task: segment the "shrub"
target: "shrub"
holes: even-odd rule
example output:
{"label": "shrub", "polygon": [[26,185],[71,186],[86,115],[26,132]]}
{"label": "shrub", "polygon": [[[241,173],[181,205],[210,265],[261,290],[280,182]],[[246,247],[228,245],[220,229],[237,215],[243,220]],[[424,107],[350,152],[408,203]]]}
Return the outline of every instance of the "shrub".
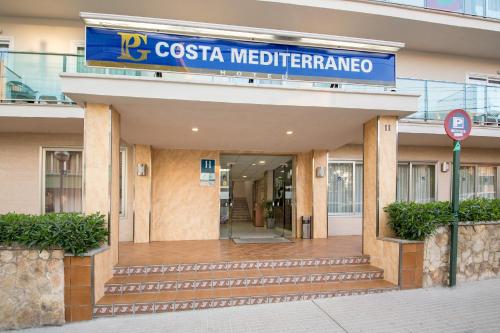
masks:
{"label": "shrub", "polygon": [[60,248],[69,253],[76,255],[80,255],[90,250],[98,247],[107,240],[108,234],[103,215],[96,214],[86,215],[75,213],[50,213],[42,215],[29,215],[23,214],[9,213],[4,215],[0,215],[0,244],[9,246],[14,245],[19,245],[42,250]]}
{"label": "shrub", "polygon": [[451,206],[449,202],[432,202],[423,204],[412,202],[394,202],[383,210],[388,213],[389,218],[388,223],[394,231],[397,236],[404,239],[415,240],[422,240],[434,232],[437,227],[453,221],[453,216],[451,210]]}
{"label": "shrub", "polygon": [[[440,226],[450,224],[453,220],[452,208],[450,202],[436,202],[426,203],[404,202],[395,202],[384,208],[384,211],[388,213],[388,223],[399,238],[411,240],[423,240],[432,234]],[[493,221],[500,220],[500,199],[471,199],[460,202],[458,218],[460,222],[470,222]]]}
{"label": "shrub", "polygon": [[500,199],[491,199],[479,198],[477,199],[473,199],[465,200],[460,203],[459,210],[459,221],[468,221],[472,222],[481,221],[495,221],[500,220]]}

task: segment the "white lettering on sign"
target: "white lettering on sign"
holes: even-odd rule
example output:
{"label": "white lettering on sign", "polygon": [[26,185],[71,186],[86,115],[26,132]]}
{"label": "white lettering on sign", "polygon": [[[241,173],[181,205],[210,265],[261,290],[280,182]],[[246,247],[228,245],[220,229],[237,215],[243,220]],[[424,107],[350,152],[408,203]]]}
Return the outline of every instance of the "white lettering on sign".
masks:
{"label": "white lettering on sign", "polygon": [[337,71],[369,73],[373,72],[373,62],[369,59],[364,59],[356,57],[350,57],[301,53],[262,50],[254,49],[232,48],[228,54],[229,59],[225,58],[219,46],[214,46],[179,43],[170,44],[164,41],[156,42],[155,49],[156,56],[163,58],[170,57],[176,59],[180,59],[185,58],[191,60],[198,60],[223,63],[226,61],[237,64],[242,64],[268,66],[288,68],[286,67],[301,69],[328,70]]}
{"label": "white lettering on sign", "polygon": [[457,129],[464,129],[465,123],[463,118],[461,117],[452,117],[452,128]]}

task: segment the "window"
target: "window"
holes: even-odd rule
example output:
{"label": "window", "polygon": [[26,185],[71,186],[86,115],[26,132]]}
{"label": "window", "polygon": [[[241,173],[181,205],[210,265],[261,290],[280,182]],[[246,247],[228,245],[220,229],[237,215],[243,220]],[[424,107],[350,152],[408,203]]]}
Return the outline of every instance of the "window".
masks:
{"label": "window", "polygon": [[363,194],[363,164],[358,162],[352,162],[330,162],[328,172],[328,213],[333,214],[359,214],[362,212]]}
{"label": "window", "polygon": [[120,216],[125,218],[126,214],[126,192],[127,170],[127,149],[125,148],[120,148],[119,169],[120,169],[119,176],[120,190],[119,188],[120,202]]}
{"label": "window", "polygon": [[397,182],[396,197],[397,201],[414,201],[420,203],[430,202],[435,201],[436,195],[436,175],[435,171],[436,169],[435,164],[415,163],[410,162],[406,163],[399,163],[397,170]]}
{"label": "window", "polygon": [[60,149],[44,149],[43,152],[43,202],[44,200],[43,210],[45,213],[54,212],[82,212],[82,149],[72,149],[62,148]]}
{"label": "window", "polygon": [[0,37],[0,61],[2,61],[5,59],[7,59],[7,55],[6,52],[10,50],[12,47],[13,41],[12,37]]}
{"label": "window", "polygon": [[498,168],[494,166],[467,165],[460,167],[460,185],[459,183],[460,200],[475,198],[497,198],[497,176]]}

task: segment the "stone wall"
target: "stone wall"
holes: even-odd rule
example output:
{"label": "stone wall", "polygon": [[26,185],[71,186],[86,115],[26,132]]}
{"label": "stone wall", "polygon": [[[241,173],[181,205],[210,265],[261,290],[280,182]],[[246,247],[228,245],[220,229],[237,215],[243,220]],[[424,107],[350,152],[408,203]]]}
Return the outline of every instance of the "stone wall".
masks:
{"label": "stone wall", "polygon": [[60,325],[65,322],[64,313],[64,254],[62,250],[42,251],[0,247],[0,330],[11,329],[48,325]]}
{"label": "stone wall", "polygon": [[[461,224],[459,228],[458,241],[457,282],[476,281],[491,278],[500,277],[500,222],[491,222],[493,223],[475,224]],[[425,240],[424,251],[423,287],[428,287],[448,284],[449,264],[449,227],[440,227],[433,236]]]}

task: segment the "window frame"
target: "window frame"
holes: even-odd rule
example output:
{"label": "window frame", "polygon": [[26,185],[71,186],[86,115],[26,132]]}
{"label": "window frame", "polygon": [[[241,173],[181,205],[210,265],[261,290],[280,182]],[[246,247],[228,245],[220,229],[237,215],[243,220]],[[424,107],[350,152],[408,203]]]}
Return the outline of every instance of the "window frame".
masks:
{"label": "window frame", "polygon": [[46,172],[46,155],[47,151],[59,151],[82,152],[82,159],[81,163],[82,173],[82,210],[84,209],[85,193],[84,189],[85,179],[84,151],[83,147],[79,146],[41,146],[40,149],[40,159],[39,157],[40,164],[39,168],[40,172],[40,186],[39,190],[40,196],[40,204],[41,202],[40,210],[41,214],[45,214],[45,198]]}
{"label": "window frame", "polygon": [[[460,163],[460,167],[474,167],[474,195],[473,199],[480,198],[477,196],[479,184],[478,169],[480,167],[496,167],[496,191],[495,198],[500,200],[500,195],[499,191],[500,187],[500,164],[488,163],[472,163],[467,162],[465,163]],[[450,177],[450,198],[452,198],[453,192],[453,175],[451,172]]]}
{"label": "window frame", "polygon": [[0,43],[4,44],[4,43],[8,45],[7,49],[9,50],[7,51],[12,51],[14,48],[14,37],[12,36],[0,36]]}
{"label": "window frame", "polygon": [[123,155],[123,160],[120,167],[120,171],[122,176],[121,182],[122,190],[122,196],[120,199],[120,204],[121,208],[119,214],[120,218],[126,218],[127,216],[127,184],[128,176],[127,172],[128,168],[127,169],[128,160],[127,162],[128,152],[127,147],[120,147],[120,158],[121,160]]}
{"label": "window frame", "polygon": [[[438,201],[438,182],[439,184],[438,178],[438,174],[439,161],[408,161],[404,160],[399,162],[398,160],[397,165],[409,165],[408,190],[408,200],[403,202],[414,202],[413,193],[413,175],[412,171],[413,165],[421,165],[434,166],[434,201],[430,202],[434,202]],[[397,188],[397,178],[396,180],[396,190]],[[396,200],[397,198],[397,191],[396,193]]]}
{"label": "window frame", "polygon": [[[355,212],[356,194],[356,165],[363,165],[363,180],[364,178],[364,161],[359,159],[347,160],[328,159],[326,174],[327,180],[327,213],[328,217],[337,217],[341,216],[358,217],[362,217],[363,213],[363,206],[364,202],[362,202],[361,208],[361,212]],[[353,205],[352,206],[352,212],[344,212],[336,213],[328,211],[329,201],[329,182],[330,164],[352,164],[353,172],[353,180],[352,201]],[[362,188],[364,192],[364,187],[362,183]]]}

